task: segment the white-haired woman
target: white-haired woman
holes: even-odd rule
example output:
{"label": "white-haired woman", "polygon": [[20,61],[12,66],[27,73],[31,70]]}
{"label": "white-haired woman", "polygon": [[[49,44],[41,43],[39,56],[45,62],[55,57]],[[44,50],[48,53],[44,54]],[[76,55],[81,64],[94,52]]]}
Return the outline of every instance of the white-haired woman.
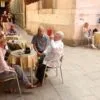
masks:
{"label": "white-haired woman", "polygon": [[60,59],[63,54],[63,51],[64,45],[62,41],[63,37],[64,37],[64,33],[60,31],[57,32],[49,38],[52,40],[50,40],[50,44],[44,52],[44,53],[43,57],[42,55],[39,61],[39,64],[37,69],[36,76],[38,80],[36,83],[36,86],[41,86],[42,84],[43,79],[46,66],[50,67],[59,66],[60,62]]}

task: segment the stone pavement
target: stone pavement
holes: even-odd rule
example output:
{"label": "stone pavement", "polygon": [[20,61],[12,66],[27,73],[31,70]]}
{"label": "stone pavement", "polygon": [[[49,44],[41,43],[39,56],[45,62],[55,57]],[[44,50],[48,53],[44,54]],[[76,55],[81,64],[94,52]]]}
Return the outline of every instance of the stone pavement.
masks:
{"label": "stone pavement", "polygon": [[[59,73],[58,77],[55,77],[55,71],[53,70],[49,71],[48,74],[49,76],[45,81],[43,86],[38,88],[35,88],[31,90],[22,90],[23,92],[22,98],[19,97],[18,94],[0,94],[0,100],[100,100],[100,50],[95,50],[87,48],[79,47],[71,47],[65,46],[65,53],[62,68],[63,70],[64,84],[61,83],[61,78]],[[26,34],[26,38],[30,40],[31,39],[30,35],[28,38]],[[23,32],[22,34],[25,36]]]}

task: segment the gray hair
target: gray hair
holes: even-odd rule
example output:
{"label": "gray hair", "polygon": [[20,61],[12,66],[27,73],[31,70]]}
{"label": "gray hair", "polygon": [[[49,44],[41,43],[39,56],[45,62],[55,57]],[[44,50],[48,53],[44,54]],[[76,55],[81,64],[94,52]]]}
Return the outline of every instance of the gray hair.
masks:
{"label": "gray hair", "polygon": [[61,31],[57,31],[56,34],[59,34],[61,37],[62,39],[64,37],[64,33]]}

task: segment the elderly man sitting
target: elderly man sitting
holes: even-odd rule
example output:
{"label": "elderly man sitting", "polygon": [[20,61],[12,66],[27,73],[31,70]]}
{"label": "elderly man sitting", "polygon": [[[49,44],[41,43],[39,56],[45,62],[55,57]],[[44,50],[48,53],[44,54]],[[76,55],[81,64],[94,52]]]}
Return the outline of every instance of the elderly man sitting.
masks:
{"label": "elderly man sitting", "polygon": [[[13,76],[16,71],[17,74],[19,79],[21,79],[24,84],[26,88],[33,88],[33,86],[29,81],[22,69],[17,65],[12,66],[14,67],[9,66],[5,60],[4,61],[6,50],[5,45],[6,47],[6,40],[3,34],[0,34],[0,76],[2,76],[6,77],[7,75],[7,77],[12,75]],[[10,90],[9,89],[9,91],[10,91]]]}
{"label": "elderly man sitting", "polygon": [[41,55],[41,57],[39,61],[39,64],[37,69],[36,76],[38,80],[35,85],[38,86],[42,86],[42,83],[43,79],[46,66],[50,67],[59,66],[60,62],[60,59],[63,54],[63,51],[64,45],[62,41],[63,36],[64,38],[64,33],[60,31],[57,32],[53,35],[50,37],[50,44],[47,48],[43,53],[45,55]]}

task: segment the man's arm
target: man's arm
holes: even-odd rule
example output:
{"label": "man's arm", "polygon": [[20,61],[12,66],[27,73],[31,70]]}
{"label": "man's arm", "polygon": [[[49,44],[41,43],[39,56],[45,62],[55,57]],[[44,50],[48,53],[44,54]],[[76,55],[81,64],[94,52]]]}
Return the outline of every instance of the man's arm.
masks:
{"label": "man's arm", "polygon": [[6,61],[4,60],[4,56],[0,50],[0,62],[1,64],[4,68],[3,67],[4,71],[12,71],[12,68],[11,67],[7,65]]}
{"label": "man's arm", "polygon": [[2,23],[3,19],[1,15],[1,19],[0,19]]}

